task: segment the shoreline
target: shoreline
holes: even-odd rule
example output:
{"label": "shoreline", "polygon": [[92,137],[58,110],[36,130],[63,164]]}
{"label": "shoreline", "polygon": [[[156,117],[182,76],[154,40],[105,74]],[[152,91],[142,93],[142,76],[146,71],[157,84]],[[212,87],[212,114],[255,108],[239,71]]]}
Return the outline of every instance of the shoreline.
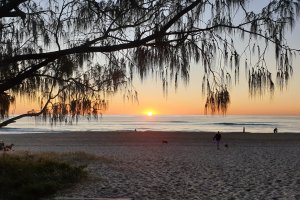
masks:
{"label": "shoreline", "polygon": [[277,126],[279,133],[300,133],[300,123],[299,125],[300,116],[238,116],[217,116],[213,115],[205,116],[189,116],[191,115],[183,116],[155,116],[151,117],[145,116],[135,116],[121,115],[119,116],[103,116],[103,118],[96,120],[89,120],[86,118],[82,118],[77,122],[70,123],[60,122],[54,123],[53,125],[49,124],[49,121],[41,121],[29,118],[22,118],[15,123],[1,129],[0,130],[0,134],[9,133],[13,134],[39,132],[37,133],[49,132],[56,133],[54,132],[68,131],[77,132],[75,131],[110,132],[125,132],[134,131],[136,128],[139,132],[156,131],[175,132],[180,131],[187,132],[215,132],[219,131],[228,132],[243,132],[243,128],[245,128],[246,132],[257,133],[273,133],[273,131]]}
{"label": "shoreline", "polygon": [[[129,130],[102,130],[74,130],[56,130],[52,131],[30,132],[31,131],[25,132],[14,133],[6,132],[1,132],[0,130],[0,136],[3,135],[9,135],[38,134],[54,134],[58,133],[62,134],[67,133],[84,133],[82,132],[89,133],[100,133],[98,134],[105,133],[185,133],[189,134],[192,133],[205,134],[209,133],[213,134],[219,131],[188,131],[164,130],[160,131],[156,130],[138,130],[136,131],[131,129]],[[300,129],[299,132],[280,132],[276,133],[272,132],[252,132],[248,131],[244,132],[240,131],[226,131],[218,130],[223,134],[270,134],[274,135],[289,134],[300,134]],[[13,129],[15,128],[10,128]]]}

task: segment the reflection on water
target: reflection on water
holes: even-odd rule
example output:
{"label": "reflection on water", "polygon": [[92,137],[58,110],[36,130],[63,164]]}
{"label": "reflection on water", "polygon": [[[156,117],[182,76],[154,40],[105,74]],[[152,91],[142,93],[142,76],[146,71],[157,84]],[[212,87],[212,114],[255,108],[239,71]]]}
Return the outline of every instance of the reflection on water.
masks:
{"label": "reflection on water", "polygon": [[89,120],[83,117],[78,120],[78,124],[76,121],[71,123],[67,121],[61,122],[57,122],[56,125],[52,125],[49,121],[45,122],[34,118],[24,118],[13,124],[11,124],[7,127],[0,129],[0,133],[19,133],[42,132],[69,131],[109,131],[132,130],[136,129],[139,131],[153,130],[151,131],[209,131],[238,132],[242,132],[244,126],[247,132],[255,132],[272,133],[274,128],[277,127],[279,132],[300,132],[300,116],[232,116],[219,116],[191,115],[177,116],[173,115],[151,116],[151,117],[139,115],[105,115],[97,120]]}

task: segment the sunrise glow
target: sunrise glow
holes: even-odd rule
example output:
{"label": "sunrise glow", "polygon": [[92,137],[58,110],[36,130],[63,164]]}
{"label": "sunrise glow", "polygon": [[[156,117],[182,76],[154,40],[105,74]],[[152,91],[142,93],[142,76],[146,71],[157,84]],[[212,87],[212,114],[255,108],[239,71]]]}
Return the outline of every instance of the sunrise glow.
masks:
{"label": "sunrise glow", "polygon": [[146,109],[148,110],[144,110],[143,113],[145,116],[150,117],[151,117],[157,114],[157,112],[151,109]]}

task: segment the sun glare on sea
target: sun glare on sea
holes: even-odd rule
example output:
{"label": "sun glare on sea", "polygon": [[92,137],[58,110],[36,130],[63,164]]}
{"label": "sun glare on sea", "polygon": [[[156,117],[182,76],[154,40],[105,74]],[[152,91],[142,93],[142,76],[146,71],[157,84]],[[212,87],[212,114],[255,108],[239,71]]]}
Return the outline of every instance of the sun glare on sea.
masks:
{"label": "sun glare on sea", "polygon": [[147,114],[150,118],[153,114],[150,110]]}

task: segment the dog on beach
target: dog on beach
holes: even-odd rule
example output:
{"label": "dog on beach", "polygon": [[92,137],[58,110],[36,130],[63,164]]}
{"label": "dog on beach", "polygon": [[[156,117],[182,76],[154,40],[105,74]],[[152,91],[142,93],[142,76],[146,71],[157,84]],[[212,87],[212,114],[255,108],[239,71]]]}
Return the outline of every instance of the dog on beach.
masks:
{"label": "dog on beach", "polygon": [[230,146],[227,144],[223,145],[227,148]]}
{"label": "dog on beach", "polygon": [[4,150],[5,151],[11,151],[13,146],[15,145],[13,144],[9,144],[11,145],[5,145]]}
{"label": "dog on beach", "polygon": [[168,144],[168,141],[166,140],[162,140],[163,145],[164,144]]}

